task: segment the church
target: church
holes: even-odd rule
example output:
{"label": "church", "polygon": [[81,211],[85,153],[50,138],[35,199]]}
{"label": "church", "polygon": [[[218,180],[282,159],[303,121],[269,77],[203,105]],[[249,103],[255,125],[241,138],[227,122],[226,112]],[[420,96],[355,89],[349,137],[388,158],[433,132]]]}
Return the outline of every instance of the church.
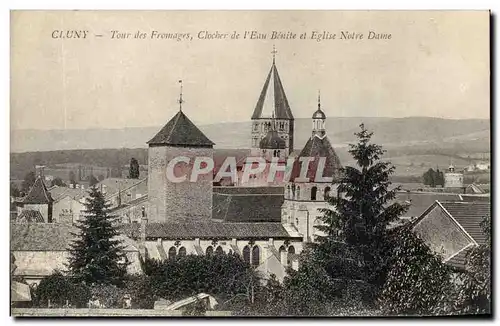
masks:
{"label": "church", "polygon": [[[252,177],[247,184],[237,184],[230,187],[214,186],[213,175],[208,174],[194,182],[173,182],[168,177],[167,165],[172,159],[179,156],[187,157],[193,160],[197,157],[213,157],[215,144],[190,120],[183,110],[182,85],[179,101],[179,110],[153,138],[147,142],[149,161],[147,202],[143,205],[140,222],[127,224],[124,228],[127,235],[137,241],[142,255],[162,260],[190,254],[209,255],[223,252],[239,254],[266,277],[272,274],[283,280],[287,266],[298,270],[298,256],[308,242],[314,241],[320,208],[326,208],[328,196],[334,195],[336,190],[332,183],[338,179],[341,163],[326,134],[326,116],[321,107],[321,99],[319,95],[317,108],[311,110],[311,136],[298,156],[294,156],[294,117],[278,71],[273,50],[273,60],[251,118],[250,150],[248,156],[260,156],[266,161],[285,165],[290,158],[294,162],[288,179],[283,177],[286,171],[280,171],[272,182],[268,182],[269,167]],[[315,160],[307,171],[310,182],[301,175],[299,160],[303,158],[324,158],[323,179],[319,181],[313,177]],[[239,161],[238,174],[243,173],[246,167],[244,155]],[[173,173],[188,173],[192,166],[182,165]]]}
{"label": "church", "polygon": [[[326,116],[321,107],[321,99],[318,94],[317,108],[311,108],[311,135],[301,152],[294,149],[294,117],[276,63],[274,50],[272,63],[260,93],[256,92],[257,102],[251,116],[251,130],[248,149],[242,150],[237,158],[230,154],[221,156],[214,143],[192,122],[183,110],[184,103],[181,83],[178,112],[148,142],[148,177],[142,180],[106,179],[96,184],[111,204],[112,213],[122,218],[121,237],[125,245],[131,273],[141,273],[139,256],[162,260],[187,255],[209,255],[223,253],[238,254],[265,277],[275,274],[278,280],[284,279],[288,267],[299,269],[298,256],[307,243],[315,241],[319,210],[328,206],[326,199],[336,193],[335,182],[339,178],[340,162],[328,138],[326,131]],[[66,249],[73,238],[74,222],[81,218],[85,193],[80,189],[54,187],[47,189],[40,175],[24,200],[18,216],[11,228],[11,252],[18,265],[15,275],[36,283],[56,269],[64,270],[69,253]],[[227,184],[225,180],[214,181],[214,175],[225,168],[217,163],[230,157],[235,159],[237,181],[251,165],[246,158],[258,158],[265,163],[264,169],[253,174],[248,180]],[[174,177],[192,172],[193,164],[178,162],[172,171],[167,168],[181,156],[191,163],[201,157],[215,161],[213,172],[200,175],[196,181],[177,182]],[[322,165],[322,178],[315,177],[316,165]],[[302,170],[301,163],[306,162],[310,168]],[[276,178],[269,179],[270,174],[275,174]]]}

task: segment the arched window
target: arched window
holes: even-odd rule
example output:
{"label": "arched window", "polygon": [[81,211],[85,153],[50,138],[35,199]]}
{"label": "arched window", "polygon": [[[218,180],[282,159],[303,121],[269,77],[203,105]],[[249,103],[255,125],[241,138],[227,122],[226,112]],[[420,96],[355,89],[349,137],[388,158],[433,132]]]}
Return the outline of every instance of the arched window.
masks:
{"label": "arched window", "polygon": [[168,252],[168,258],[171,259],[175,259],[176,257],[176,249],[173,245],[172,248],[171,246]]}
{"label": "arched window", "polygon": [[290,266],[292,265],[292,262],[295,257],[295,248],[293,246],[289,246],[288,251],[287,265]]}
{"label": "arched window", "polygon": [[256,267],[257,266],[260,264],[260,250],[258,246],[256,244],[252,249],[252,257],[251,261],[252,266]]}
{"label": "arched window", "polygon": [[211,256],[213,253],[213,248],[214,247],[211,246],[207,247],[206,252],[206,256]]}
{"label": "arched window", "polygon": [[250,264],[250,248],[249,246],[245,246],[243,250],[243,259],[246,263]]}
{"label": "arched window", "polygon": [[221,246],[218,246],[215,251],[216,255],[220,255],[224,254],[224,252]]}
{"label": "arched window", "polygon": [[300,188],[301,187],[297,186],[296,191],[296,199],[299,200],[300,198]]}
{"label": "arched window", "polygon": [[286,198],[291,198],[291,189],[289,184],[287,187],[287,191]]}
{"label": "arched window", "polygon": [[330,195],[330,191],[331,189],[328,185],[326,188],[325,186],[324,193],[324,199],[325,201],[328,200],[328,199]]}
{"label": "arched window", "polygon": [[181,257],[187,256],[186,255],[186,248],[184,247],[180,247],[182,248],[179,248],[178,256]]}
{"label": "arched window", "polygon": [[280,155],[280,150],[277,150],[277,157],[281,156]]}
{"label": "arched window", "polygon": [[316,200],[317,192],[317,188],[315,185],[313,188],[312,186],[311,193],[311,200]]}
{"label": "arched window", "polygon": [[279,249],[280,257],[280,261],[282,265],[286,265],[287,263],[287,253],[286,248],[282,245]]}

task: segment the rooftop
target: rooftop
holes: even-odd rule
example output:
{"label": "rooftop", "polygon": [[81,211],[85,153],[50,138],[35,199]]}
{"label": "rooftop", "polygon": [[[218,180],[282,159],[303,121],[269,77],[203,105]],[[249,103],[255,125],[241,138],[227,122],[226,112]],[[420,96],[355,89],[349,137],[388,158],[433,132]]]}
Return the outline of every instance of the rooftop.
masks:
{"label": "rooftop", "polygon": [[[289,238],[290,236],[280,223],[240,223],[214,222],[208,221],[206,222],[165,223],[150,223],[146,224],[146,238],[153,238],[180,239],[193,239],[197,238],[204,239],[234,239],[232,238],[240,239],[259,238],[257,239],[280,238]],[[137,239],[140,235],[139,231],[140,223],[133,223],[123,226],[123,232],[132,238]]]}
{"label": "rooftop", "polygon": [[206,137],[200,129],[180,110],[151,140],[146,143],[150,146],[168,145],[172,146],[195,147],[213,147],[214,143]]}

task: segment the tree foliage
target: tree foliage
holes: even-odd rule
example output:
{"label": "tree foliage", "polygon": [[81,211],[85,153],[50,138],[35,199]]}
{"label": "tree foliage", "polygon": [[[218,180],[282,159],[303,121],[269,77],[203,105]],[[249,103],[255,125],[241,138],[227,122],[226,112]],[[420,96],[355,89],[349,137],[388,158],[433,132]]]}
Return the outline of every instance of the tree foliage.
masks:
{"label": "tree foliage", "polygon": [[253,269],[237,255],[229,254],[218,254],[216,255],[205,256],[189,255],[163,261],[159,261],[150,259],[146,259],[144,263],[144,273],[149,276],[149,287],[153,296],[157,299],[162,298],[174,301],[198,294],[202,292],[217,296],[223,300],[228,300],[236,296],[242,296],[251,302],[252,286],[257,284],[257,275]]}
{"label": "tree foliage", "polygon": [[424,173],[422,177],[423,179],[423,184],[429,186],[433,188],[437,186],[444,186],[444,176],[443,172],[438,169],[435,172],[431,167],[429,170]]}
{"label": "tree foliage", "polygon": [[384,313],[392,315],[431,315],[450,314],[451,310],[454,287],[452,280],[451,268],[443,263],[441,257],[437,255],[408,227],[404,226],[393,232],[394,246],[391,252],[390,269],[380,297],[379,304]]}
{"label": "tree foliage", "polygon": [[83,281],[87,284],[113,284],[117,285],[121,284],[125,275],[127,263],[121,240],[116,239],[119,233],[117,227],[117,217],[110,214],[109,209],[110,205],[106,203],[104,197],[94,186],[90,191],[85,204],[85,217],[77,222],[77,227],[79,232],[73,234],[75,238],[70,246],[69,250],[71,254],[68,265],[70,273],[76,280]]}
{"label": "tree foliage", "polygon": [[92,187],[98,183],[99,181],[94,175],[90,175],[89,180],[89,186]]}
{"label": "tree foliage", "polygon": [[67,186],[61,178],[57,177],[55,178],[51,181],[51,187],[56,186],[65,187]]}
{"label": "tree foliage", "polygon": [[27,194],[35,182],[36,180],[36,176],[35,172],[31,171],[26,174],[22,183],[22,191],[26,194]]}
{"label": "tree foliage", "polygon": [[483,231],[486,235],[486,239],[485,243],[473,248],[467,252],[466,259],[466,269],[464,273],[460,274],[459,281],[462,285],[460,286],[455,304],[455,308],[459,314],[487,314],[491,313],[491,220],[490,216],[486,216],[482,223]]}
{"label": "tree foliage", "polygon": [[361,123],[360,130],[356,135],[359,143],[350,145],[349,151],[356,162],[356,166],[347,166],[341,169],[341,177],[337,185],[338,195],[330,197],[328,201],[333,208],[322,209],[321,225],[316,227],[324,234],[318,237],[318,244],[315,249],[320,258],[324,262],[326,269],[332,273],[340,271],[333,277],[353,281],[365,288],[372,288],[372,298],[365,298],[371,302],[384,281],[387,265],[388,225],[406,211],[407,207],[397,203],[390,203],[395,199],[398,188],[390,189],[391,184],[390,177],[394,172],[395,168],[388,162],[381,161],[384,151],[381,146],[370,142],[372,135]]}
{"label": "tree foliage", "polygon": [[137,159],[133,158],[132,157],[130,161],[129,174],[129,178],[132,179],[138,179],[140,174],[140,168]]}
{"label": "tree foliage", "polygon": [[84,284],[74,282],[57,270],[53,274],[41,280],[40,284],[35,288],[33,301],[35,306],[47,308],[50,301],[50,307],[56,308],[65,306],[67,302],[68,304],[75,308],[81,308],[86,307],[87,303],[90,298],[90,288]]}

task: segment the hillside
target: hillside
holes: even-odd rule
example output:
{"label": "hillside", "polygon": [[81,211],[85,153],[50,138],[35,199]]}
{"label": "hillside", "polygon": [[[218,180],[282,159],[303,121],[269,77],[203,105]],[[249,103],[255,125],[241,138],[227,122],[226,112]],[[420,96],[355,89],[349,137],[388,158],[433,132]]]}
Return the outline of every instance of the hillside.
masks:
{"label": "hillside", "polygon": [[[478,147],[482,150],[489,149],[490,141],[490,121],[470,119],[462,120],[445,119],[421,117],[397,118],[389,118],[333,117],[327,119],[327,130],[332,143],[338,145],[346,144],[355,140],[354,134],[360,123],[364,122],[368,129],[374,131],[374,141],[386,145],[403,146],[425,144],[429,144],[435,148]],[[11,152],[50,151],[73,149],[135,148],[146,148],[146,143],[162,126],[152,127],[116,129],[60,130],[43,131],[39,130],[12,130],[11,135]],[[198,126],[216,144],[216,148],[245,148],[249,147],[250,122],[237,122],[203,125]],[[296,148],[301,148],[310,136],[311,132],[311,119],[297,119],[295,123],[295,138]]]}

